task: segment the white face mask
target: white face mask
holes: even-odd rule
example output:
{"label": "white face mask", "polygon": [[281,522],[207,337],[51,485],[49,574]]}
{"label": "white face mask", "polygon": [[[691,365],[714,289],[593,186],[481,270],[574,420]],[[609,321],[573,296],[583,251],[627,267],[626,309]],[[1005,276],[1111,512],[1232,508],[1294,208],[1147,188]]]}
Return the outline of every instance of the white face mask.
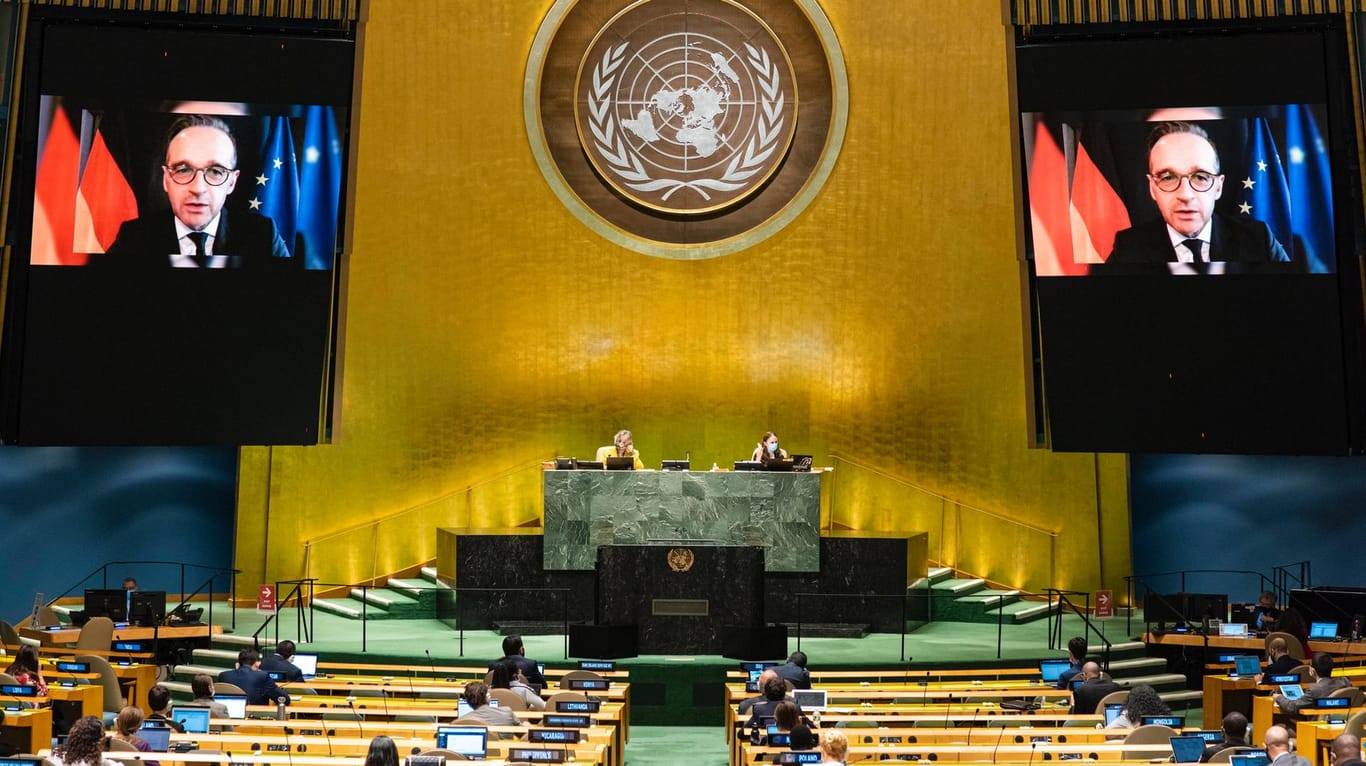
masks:
{"label": "white face mask", "polygon": [[776,453],[778,446],[776,441],[767,444],[767,448],[770,453]]}

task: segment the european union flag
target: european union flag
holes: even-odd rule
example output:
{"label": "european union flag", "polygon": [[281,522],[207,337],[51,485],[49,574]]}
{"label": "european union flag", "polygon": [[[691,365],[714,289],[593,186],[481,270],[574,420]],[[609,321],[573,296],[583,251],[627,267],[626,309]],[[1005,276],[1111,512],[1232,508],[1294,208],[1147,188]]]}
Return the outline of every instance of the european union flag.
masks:
{"label": "european union flag", "polygon": [[272,117],[263,155],[263,167],[254,180],[256,193],[249,203],[252,209],[271,218],[291,255],[295,254],[296,217],[299,205],[300,190],[295,157],[293,139],[288,118],[284,116]]}
{"label": "european union flag", "polygon": [[1227,186],[1236,183],[1239,191],[1237,214],[1262,221],[1269,226],[1275,239],[1289,250],[1292,241],[1291,200],[1283,166],[1268,124],[1263,117],[1249,119],[1249,133],[1244,159],[1245,173],[1242,179],[1224,181]]}
{"label": "european union flag", "polygon": [[1313,114],[1305,105],[1294,104],[1285,106],[1287,174],[1292,205],[1291,228],[1298,239],[1296,259],[1305,263],[1311,273],[1330,273],[1335,271],[1336,261],[1335,257],[1330,165],[1326,145],[1318,130]]}
{"label": "european union flag", "polygon": [[330,269],[333,264],[337,227],[342,168],[342,152],[333,110],[327,106],[309,106],[307,109],[300,177],[300,204],[298,212],[298,231],[302,237],[307,269]]}

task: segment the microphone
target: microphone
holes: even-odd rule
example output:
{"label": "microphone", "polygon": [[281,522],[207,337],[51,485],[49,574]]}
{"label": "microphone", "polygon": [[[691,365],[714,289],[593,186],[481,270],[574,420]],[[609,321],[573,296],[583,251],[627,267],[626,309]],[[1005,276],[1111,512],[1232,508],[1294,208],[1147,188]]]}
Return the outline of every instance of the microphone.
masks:
{"label": "microphone", "polygon": [[945,728],[947,729],[951,726],[950,721],[952,711],[953,695],[950,691],[947,696],[947,700],[945,708]]}
{"label": "microphone", "polygon": [[410,694],[415,700],[416,698],[414,683],[414,672],[412,668],[408,666],[408,684],[410,688]]}
{"label": "microphone", "polygon": [[386,718],[389,718],[389,713],[387,703],[388,689],[383,687],[380,689],[381,695],[382,703],[384,711]]}
{"label": "microphone", "polygon": [[283,728],[283,732],[287,749],[286,751],[289,764],[293,766],[292,755],[293,747],[289,737],[292,728],[287,726]]}
{"label": "microphone", "polygon": [[[362,739],[365,738],[363,727],[363,719],[355,707],[355,696],[349,696],[345,699],[348,705],[356,719],[360,735]],[[329,749],[330,747],[330,740],[329,742]]]}
{"label": "microphone", "polygon": [[967,745],[971,746],[972,742],[972,734],[976,719],[981,708],[979,707],[974,709],[972,716],[969,723],[967,735]]}
{"label": "microphone", "polygon": [[1033,740],[1031,743],[1031,750],[1029,758],[1026,766],[1032,766],[1032,761],[1035,752],[1037,748],[1038,742]]}
{"label": "microphone", "polygon": [[328,755],[330,758],[333,754],[332,742],[330,738],[333,730],[327,728],[323,728],[322,730],[328,745]]}
{"label": "microphone", "polygon": [[425,653],[429,663],[429,667],[432,673],[434,681],[439,677],[435,669],[434,663],[431,656],[429,649],[424,649],[424,653]]}
{"label": "microphone", "polygon": [[1002,739],[1005,735],[1006,727],[1002,726],[994,747],[991,760],[994,764],[997,760],[997,755]]}

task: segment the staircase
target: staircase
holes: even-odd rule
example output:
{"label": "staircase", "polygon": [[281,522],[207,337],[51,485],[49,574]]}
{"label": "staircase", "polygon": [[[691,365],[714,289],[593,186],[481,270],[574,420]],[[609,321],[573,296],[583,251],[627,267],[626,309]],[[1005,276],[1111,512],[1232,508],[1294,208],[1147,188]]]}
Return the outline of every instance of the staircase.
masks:
{"label": "staircase", "polygon": [[388,578],[384,587],[373,587],[366,589],[354,588],[350,591],[349,598],[315,598],[312,603],[314,608],[332,614],[355,620],[435,619],[436,590],[449,588],[437,580],[435,567],[425,567],[420,570],[420,578],[413,579],[397,578]]}
{"label": "staircase", "polygon": [[1022,624],[1047,617],[1053,612],[1047,603],[1025,600],[1020,591],[990,588],[985,580],[978,578],[954,578],[952,570],[946,567],[930,568],[926,577],[913,583],[910,590],[914,593],[923,593],[928,582],[931,594],[931,613],[935,621],[944,621],[994,624],[1001,620],[1008,624]]}

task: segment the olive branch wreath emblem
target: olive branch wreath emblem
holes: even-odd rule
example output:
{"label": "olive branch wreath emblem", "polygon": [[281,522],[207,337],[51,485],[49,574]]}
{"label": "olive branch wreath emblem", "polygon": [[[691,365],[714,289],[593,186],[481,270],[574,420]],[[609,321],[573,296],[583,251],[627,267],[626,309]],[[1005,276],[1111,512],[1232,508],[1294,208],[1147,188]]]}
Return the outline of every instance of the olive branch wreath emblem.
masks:
{"label": "olive branch wreath emblem", "polygon": [[665,190],[661,198],[666,200],[679,189],[692,189],[705,200],[712,199],[707,190],[727,192],[743,188],[745,181],[757,174],[779,144],[785,122],[783,114],[785,95],[781,90],[781,77],[777,66],[765,49],[744,43],[748,63],[758,74],[761,97],[758,125],[742,153],[737,151],[721,177],[690,180],[651,176],[638,156],[622,138],[611,110],[612,94],[629,42],[608,49],[594,68],[588,99],[589,125],[594,138],[594,146],[611,171],[625,180],[625,186],[636,191],[649,192]]}

